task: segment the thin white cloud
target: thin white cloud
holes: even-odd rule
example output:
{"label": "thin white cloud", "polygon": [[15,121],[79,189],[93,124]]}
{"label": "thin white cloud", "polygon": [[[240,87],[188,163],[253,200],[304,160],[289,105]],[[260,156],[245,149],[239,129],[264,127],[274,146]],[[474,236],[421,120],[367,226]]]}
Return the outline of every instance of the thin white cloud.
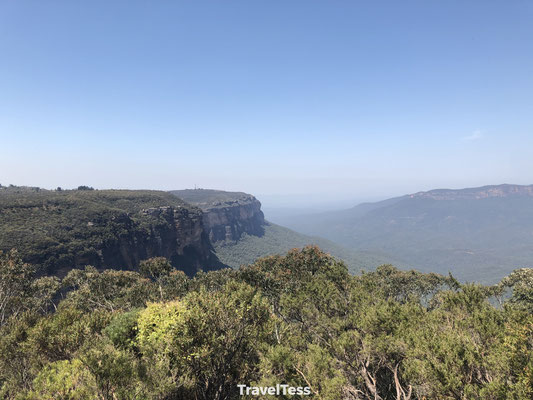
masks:
{"label": "thin white cloud", "polygon": [[481,139],[484,136],[481,130],[477,129],[479,130],[476,130],[470,135],[463,137],[462,138],[463,141],[473,141]]}

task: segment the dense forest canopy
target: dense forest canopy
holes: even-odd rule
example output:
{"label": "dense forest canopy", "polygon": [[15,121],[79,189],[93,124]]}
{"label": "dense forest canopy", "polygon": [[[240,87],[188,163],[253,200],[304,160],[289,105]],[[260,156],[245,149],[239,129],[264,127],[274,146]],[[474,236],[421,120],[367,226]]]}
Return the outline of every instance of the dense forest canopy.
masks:
{"label": "dense forest canopy", "polygon": [[530,399],[533,394],[533,269],[518,269],[495,286],[459,283],[454,277],[400,270],[388,265],[360,275],[350,275],[344,264],[312,246],[280,256],[267,257],[240,269],[198,273],[193,279],[174,269],[164,257],[143,261],[138,271],[97,270],[91,267],[71,271],[65,278],[35,277],[35,268],[23,262],[15,251],[0,254],[0,394],[7,399],[240,399],[237,384],[268,386],[284,383],[297,387],[309,387],[315,399]]}

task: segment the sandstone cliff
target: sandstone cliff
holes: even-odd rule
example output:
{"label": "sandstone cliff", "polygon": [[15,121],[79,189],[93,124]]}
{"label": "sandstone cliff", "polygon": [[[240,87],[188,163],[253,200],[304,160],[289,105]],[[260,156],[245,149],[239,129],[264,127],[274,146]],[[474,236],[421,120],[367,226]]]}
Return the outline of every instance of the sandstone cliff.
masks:
{"label": "sandstone cliff", "polygon": [[167,257],[175,267],[184,271],[189,275],[193,275],[200,269],[205,271],[218,268],[221,264],[212,251],[210,243],[203,226],[202,213],[199,209],[194,210],[178,207],[163,206],[140,210],[144,221],[144,229],[139,229],[143,224],[135,221],[132,216],[126,215],[119,217],[124,231],[108,242],[102,243],[102,247],[98,253],[99,257],[98,264],[102,266],[122,266],[128,269],[135,269],[142,260],[153,257]]}
{"label": "sandstone cliff", "polygon": [[244,233],[245,234],[260,236],[264,235],[264,228],[265,222],[263,213],[261,210],[261,204],[254,196],[240,192],[230,192],[203,189],[175,190],[170,192],[189,203],[201,208],[203,212],[203,224],[211,242],[214,243],[222,241],[234,242],[240,239]]}
{"label": "sandstone cliff", "polygon": [[168,258],[176,268],[183,270],[191,276],[199,269],[206,271],[223,266],[214,254],[209,238],[208,231],[204,226],[203,213],[199,208],[192,206],[165,192],[149,191],[52,191],[23,188],[5,189],[0,190],[0,250],[17,249],[25,261],[40,266],[43,274],[63,275],[73,268],[92,265],[98,268],[135,269],[142,260],[152,257],[161,256]]}

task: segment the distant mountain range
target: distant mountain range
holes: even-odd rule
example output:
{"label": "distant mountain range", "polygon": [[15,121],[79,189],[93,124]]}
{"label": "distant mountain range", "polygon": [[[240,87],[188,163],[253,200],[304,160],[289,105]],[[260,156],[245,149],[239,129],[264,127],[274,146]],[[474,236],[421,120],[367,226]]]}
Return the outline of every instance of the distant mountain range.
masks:
{"label": "distant mountain range", "polygon": [[404,265],[424,271],[433,271],[443,273],[451,272],[460,279],[488,282],[496,281],[517,267],[531,267],[533,263],[533,185],[525,186],[504,184],[456,190],[442,189],[416,193],[373,203],[365,203],[346,210],[288,217],[283,220],[283,225],[308,235],[319,235],[354,251],[366,251],[383,255]]}

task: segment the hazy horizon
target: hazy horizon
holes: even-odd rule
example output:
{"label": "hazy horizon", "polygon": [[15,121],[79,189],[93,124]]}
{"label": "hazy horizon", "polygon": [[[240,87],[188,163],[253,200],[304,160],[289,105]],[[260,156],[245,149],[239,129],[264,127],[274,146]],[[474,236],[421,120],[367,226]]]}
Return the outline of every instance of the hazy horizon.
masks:
{"label": "hazy horizon", "polygon": [[[463,189],[487,186],[494,186],[505,184],[530,185],[530,183],[519,184],[512,182],[503,182],[501,183],[494,183],[465,187],[433,187],[421,190],[413,190],[409,192],[401,192],[379,195],[371,195],[360,193],[357,195],[350,195],[334,193],[330,193],[326,195],[322,193],[292,194],[272,194],[256,193],[237,189],[233,190],[217,187],[174,187],[170,189],[138,187],[102,187],[86,185],[98,190],[160,190],[165,191],[189,189],[212,189],[216,190],[245,192],[253,195],[261,202],[263,211],[267,217],[272,213],[272,223],[279,216],[319,213],[326,211],[341,210],[351,208],[363,203],[371,203],[415,193],[417,192],[441,189]],[[17,186],[38,187],[49,190],[54,190],[60,187],[64,190],[71,190],[76,189],[80,185],[69,187],[59,185],[55,186],[45,187],[37,185],[14,185]],[[0,182],[0,185],[6,186],[11,185]]]}
{"label": "hazy horizon", "polygon": [[331,207],[439,188],[462,188],[504,183],[529,184],[533,168],[533,77],[533,2],[484,1],[433,3],[419,1],[371,3],[340,1],[334,6],[320,1],[263,2],[194,2],[150,4],[142,2],[67,2],[7,1],[0,4],[0,137],[0,183],[50,188],[88,185],[98,188],[153,189],[166,190],[201,187],[256,194],[269,207]]}

